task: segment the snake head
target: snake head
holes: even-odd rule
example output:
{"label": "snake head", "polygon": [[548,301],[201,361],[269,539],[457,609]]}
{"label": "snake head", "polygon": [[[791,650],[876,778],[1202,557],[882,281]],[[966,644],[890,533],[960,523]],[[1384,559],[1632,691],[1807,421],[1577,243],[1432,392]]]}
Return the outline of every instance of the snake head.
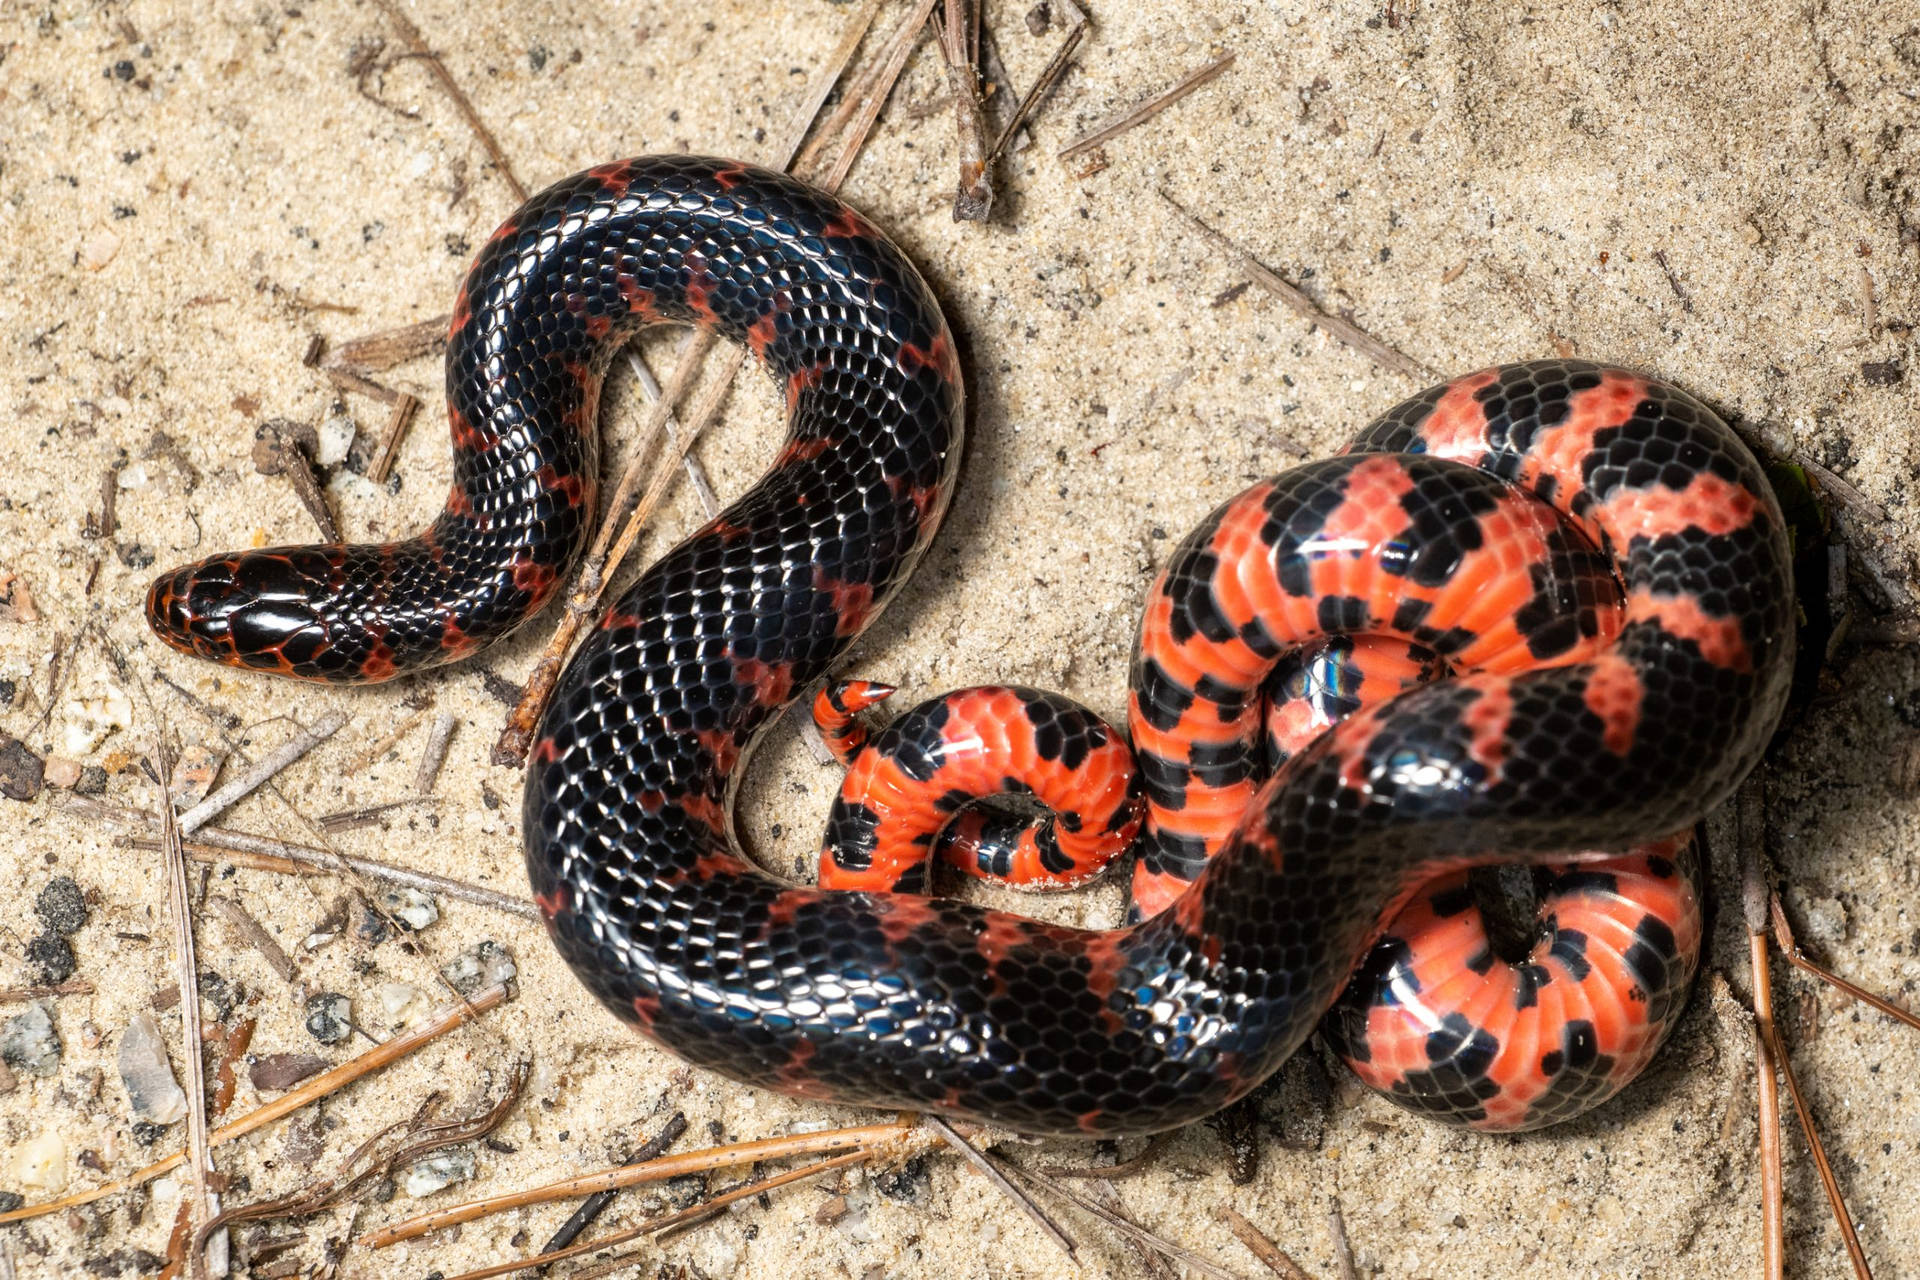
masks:
{"label": "snake head", "polygon": [[343,547],[287,547],[213,557],[172,570],[154,581],[147,594],[146,615],[150,627],[160,639],[180,651],[223,664],[329,681],[379,679],[378,662],[343,661],[332,645],[324,610],[330,583],[338,578]]}

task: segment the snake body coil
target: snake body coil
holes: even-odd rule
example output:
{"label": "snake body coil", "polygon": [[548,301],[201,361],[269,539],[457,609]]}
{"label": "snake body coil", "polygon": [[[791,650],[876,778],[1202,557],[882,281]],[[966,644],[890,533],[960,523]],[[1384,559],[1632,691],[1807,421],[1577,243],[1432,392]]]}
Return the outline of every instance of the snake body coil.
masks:
{"label": "snake body coil", "polygon": [[[446,362],[456,475],[446,511],[420,539],[386,546],[285,548],[211,559],[161,577],[148,598],[154,629],[176,647],[228,662],[322,680],[373,680],[465,655],[537,612],[579,553],[595,501],[597,389],[612,352],[641,325],[691,321],[748,344],[787,392],[790,435],[773,467],[743,498],[645,572],[575,654],[541,722],[529,769],[523,814],[529,876],[556,945],[602,1003],[687,1059],[740,1081],[830,1100],[973,1116],[1029,1132],[1113,1134],[1163,1129],[1205,1115],[1255,1086],[1305,1040],[1391,917],[1431,876],[1478,862],[1625,849],[1682,831],[1731,792],[1756,760],[1784,704],[1792,639],[1784,528],[1756,463],[1717,416],[1671,386],[1575,360],[1501,367],[1433,389],[1382,416],[1345,456],[1298,467],[1227,502],[1180,544],[1149,598],[1129,717],[1148,807],[1134,896],[1148,917],[1124,929],[1089,932],[921,896],[796,888],[753,868],[732,846],[729,810],[740,763],[771,718],[831,667],[911,573],[946,511],[961,447],[963,394],[953,344],[932,295],[899,251],[840,202],[780,175],[724,162],[675,156],[610,164],[567,179],[524,204],[479,254],[457,303]],[[1285,654],[1348,636],[1383,638],[1435,654],[1446,678],[1378,701],[1295,751],[1268,781],[1261,687]]]}

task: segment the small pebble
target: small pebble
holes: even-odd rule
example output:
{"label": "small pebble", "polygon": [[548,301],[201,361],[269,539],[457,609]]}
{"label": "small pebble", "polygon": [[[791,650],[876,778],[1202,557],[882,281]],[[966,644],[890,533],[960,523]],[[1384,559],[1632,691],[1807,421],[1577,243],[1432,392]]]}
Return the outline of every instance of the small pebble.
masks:
{"label": "small pebble", "polygon": [[510,981],[517,976],[517,969],[510,953],[494,941],[486,940],[457,956],[442,969],[442,974],[460,994],[469,996],[486,987]]}
{"label": "small pebble", "polygon": [[257,1091],[285,1091],[332,1065],[328,1059],[309,1054],[289,1053],[260,1055],[249,1064],[249,1079]]}
{"label": "small pebble", "polygon": [[380,892],[379,901],[384,910],[406,927],[417,932],[430,926],[438,920],[439,914],[435,901],[429,894],[410,888],[390,888]]}
{"label": "small pebble", "polygon": [[65,936],[73,934],[86,924],[88,911],[84,893],[70,876],[56,876],[49,881],[36,898],[35,912],[49,932]]}
{"label": "small pebble", "polygon": [[82,774],[82,767],[79,762],[60,756],[52,756],[47,759],[44,767],[43,778],[46,785],[61,789],[72,789],[77,786]]}
{"label": "small pebble", "polygon": [[336,1044],[346,1039],[351,1033],[351,1003],[345,995],[329,992],[322,992],[309,997],[306,1006],[306,1028],[322,1044]]}
{"label": "small pebble", "polygon": [[427,1001],[424,993],[418,988],[406,983],[391,982],[381,985],[379,996],[382,1007],[390,1021],[397,1023],[411,1022],[427,1012]]}
{"label": "small pebble", "polygon": [[401,1186],[409,1196],[419,1197],[434,1193],[454,1183],[467,1180],[474,1176],[477,1168],[475,1155],[471,1149],[458,1148],[433,1154],[412,1166],[403,1177]]}
{"label": "small pebble", "polygon": [[211,791],[226,754],[201,744],[193,744],[184,748],[174,766],[169,794],[178,808],[189,808],[203,800]]}
{"label": "small pebble", "polygon": [[146,1121],[136,1121],[131,1127],[131,1132],[135,1141],[143,1147],[150,1147],[167,1133],[165,1127]]}
{"label": "small pebble", "polygon": [[80,778],[74,788],[76,793],[86,795],[102,794],[106,791],[108,778],[107,772],[103,766],[90,764],[82,767]]}
{"label": "small pebble", "polygon": [[67,722],[62,745],[64,754],[73,757],[89,755],[111,734],[132,724],[132,704],[127,694],[108,680],[102,678],[68,699],[65,708]]}
{"label": "small pebble", "polygon": [[58,1131],[49,1130],[19,1146],[13,1160],[13,1179],[21,1188],[56,1193],[65,1187],[67,1172],[67,1155],[64,1140]]}
{"label": "small pebble", "polygon": [[127,1093],[130,1107],[136,1117],[160,1125],[172,1125],[186,1116],[186,1096],[174,1077],[163,1036],[151,1014],[142,1012],[132,1018],[122,1036],[118,1056],[120,1076]]}
{"label": "small pebble", "polygon": [[20,1193],[9,1191],[0,1191],[0,1213],[8,1213],[20,1208],[25,1204],[25,1198]]}
{"label": "small pebble", "polygon": [[37,796],[43,784],[44,766],[42,760],[18,740],[0,733],[0,794],[17,801],[31,801]]}
{"label": "small pebble", "polygon": [[61,1056],[61,1046],[48,1010],[43,1004],[33,1004],[26,1011],[0,1024],[0,1060],[24,1074],[45,1077],[56,1074]]}
{"label": "small pebble", "polygon": [[318,429],[316,445],[313,460],[316,465],[323,468],[336,466],[345,460],[353,444],[357,429],[355,421],[350,414],[342,412],[333,415],[324,420]]}
{"label": "small pebble", "polygon": [[12,1093],[17,1087],[17,1078],[9,1066],[0,1060],[0,1097]]}
{"label": "small pebble", "polygon": [[30,940],[25,949],[25,955],[37,982],[50,985],[62,983],[72,976],[76,967],[76,958],[71,947],[65,939],[53,933],[44,933]]}

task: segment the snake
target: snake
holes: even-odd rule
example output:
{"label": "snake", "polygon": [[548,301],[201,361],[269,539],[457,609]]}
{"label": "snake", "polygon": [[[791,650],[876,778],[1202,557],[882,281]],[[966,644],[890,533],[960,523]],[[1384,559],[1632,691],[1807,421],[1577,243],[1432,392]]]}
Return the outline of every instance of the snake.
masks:
{"label": "snake", "polygon": [[[731,811],[744,761],[781,710],[827,676],[908,579],[943,521],[960,471],[966,405],[959,352],[933,291],[890,239],[839,199],[782,174],[733,161],[667,155],[606,163],[528,198],[478,252],[454,305],[445,360],[454,478],[443,513],[418,537],[384,544],[282,547],[215,556],[159,576],[145,602],[153,632],[187,654],[324,683],[378,681],[466,658],[538,614],[580,557],[598,500],[597,405],[611,355],[645,325],[687,322],[748,346],[785,394],[788,432],[770,469],[740,498],[649,567],[600,617],[567,663],[532,739],[521,818],[529,885],[557,950],[601,1004],[685,1060],[746,1084],[837,1103],[938,1112],[1036,1134],[1117,1135],[1175,1128],[1242,1098],[1295,1054],[1352,982],[1399,994],[1443,987],[1445,959],[1393,932],[1406,911],[1444,923],[1470,916],[1447,879],[1481,866],[1522,866],[1565,882],[1651,880],[1673,894],[1683,835],[1756,764],[1785,706],[1794,642],[1786,526],[1757,461],[1723,419],[1686,392],[1648,375],[1570,358],[1500,365],[1436,386],[1382,414],[1337,455],[1297,465],[1225,501],[1175,546],[1147,594],[1126,705],[1141,810],[1128,919],[1111,929],[1076,928],[921,892],[821,888],[775,878],[742,853]],[[1375,1087],[1428,1092],[1433,1113],[1489,1109],[1494,1019],[1410,1039],[1353,1016],[1334,1038],[1371,1061]],[[1272,679],[1339,703],[1339,671],[1358,662],[1421,669],[1315,734],[1277,746]],[[1539,1039],[1519,1121],[1596,1088],[1592,1047]],[[1628,921],[1645,961],[1614,1015],[1648,1032],[1647,1012],[1675,1001],[1676,943]],[[1550,1014],[1598,945],[1596,934],[1512,989]],[[1089,727],[1028,724],[1028,745],[1089,750]]]}

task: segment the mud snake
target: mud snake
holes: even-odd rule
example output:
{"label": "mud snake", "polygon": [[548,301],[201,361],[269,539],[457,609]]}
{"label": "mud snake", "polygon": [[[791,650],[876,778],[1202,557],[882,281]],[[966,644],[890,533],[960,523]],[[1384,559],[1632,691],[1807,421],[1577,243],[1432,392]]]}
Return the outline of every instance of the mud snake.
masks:
{"label": "mud snake", "polygon": [[[1380,416],[1340,456],[1295,467],[1230,499],[1180,542],[1148,596],[1128,707],[1146,814],[1132,886],[1138,922],[1091,932],[916,894],[825,890],[783,883],[743,859],[731,836],[730,802],[743,758],[774,717],[834,664],[910,575],[946,513],[961,455],[964,392],[954,344],[933,295],[903,255],[860,214],[791,178],[731,162],[671,156],[607,164],[563,180],[525,202],[480,251],[457,298],[445,362],[455,479],[443,514],[418,538],[384,545],[289,547],[218,556],[161,576],[147,598],[151,626],[178,649],[233,665],[328,682],[380,680],[463,658],[527,621],[552,597],[583,547],[597,500],[599,387],[612,353],[644,324],[691,321],[750,346],[786,393],[790,430],[772,469],[745,495],[646,571],[576,651],[539,726],[522,814],[529,876],[556,946],[603,1004],[688,1060],[743,1082],[836,1102],[935,1110],[1037,1133],[1144,1133],[1196,1120],[1249,1091],[1298,1049],[1360,967],[1355,993],[1327,1025],[1371,1082],[1439,1115],[1509,1126],[1543,1122],[1612,1091],[1621,1062],[1565,1028],[1580,1000],[1626,1030],[1624,1056],[1643,1059],[1682,994],[1698,919],[1677,839],[1754,765],[1784,705],[1792,647],[1788,554],[1779,510],[1753,457],[1714,413],[1671,385],[1569,359],[1499,366],[1435,387]],[[1584,931],[1563,926],[1502,990],[1413,1034],[1370,1020],[1485,967],[1462,870],[1484,862],[1547,863],[1550,887],[1601,895]],[[1090,749],[1083,724],[1024,733],[1032,755]],[[1596,950],[1612,949],[1627,986],[1588,981]],[[1651,884],[1655,902],[1605,908],[1627,880]]]}

